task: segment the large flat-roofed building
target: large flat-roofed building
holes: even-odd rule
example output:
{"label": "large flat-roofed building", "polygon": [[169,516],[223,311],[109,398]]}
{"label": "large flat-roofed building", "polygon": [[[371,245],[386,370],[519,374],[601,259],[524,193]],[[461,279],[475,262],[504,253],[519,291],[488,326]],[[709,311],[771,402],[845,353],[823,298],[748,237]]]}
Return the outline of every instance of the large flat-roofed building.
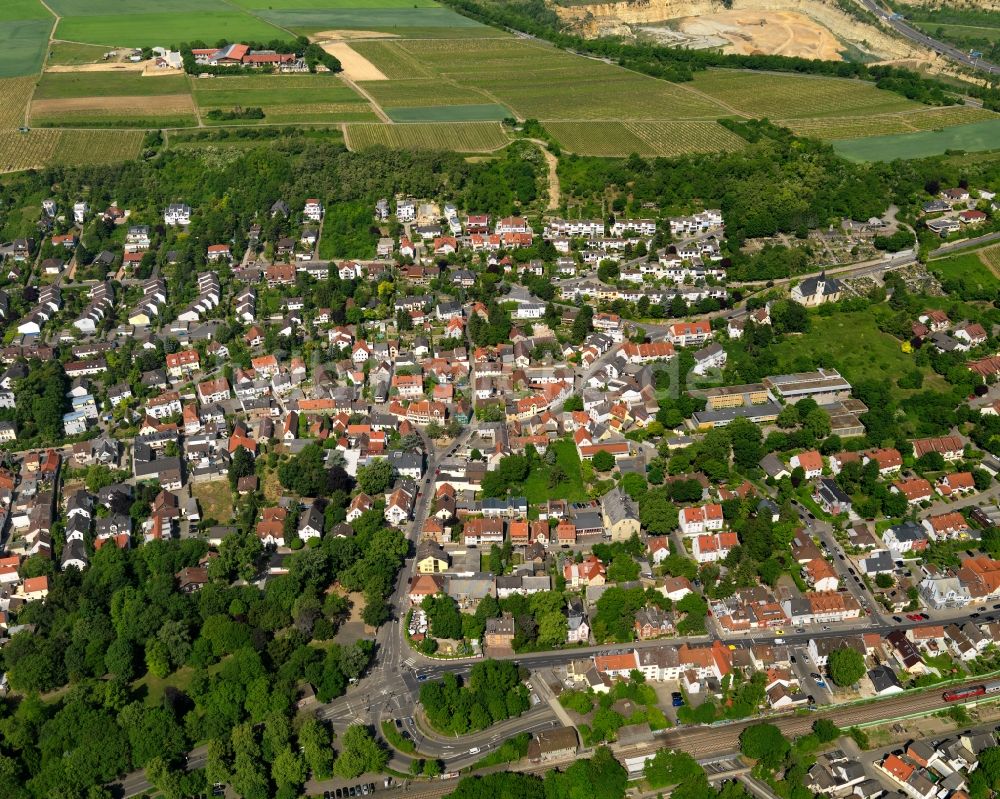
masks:
{"label": "large flat-roofed building", "polygon": [[757,424],[766,424],[774,422],[783,407],[774,401],[768,401],[762,404],[747,404],[697,412],[692,415],[691,424],[698,429],[707,429],[724,426],[737,418],[745,418]]}
{"label": "large flat-roofed building", "polygon": [[764,385],[788,403],[793,404],[806,397],[812,398],[821,405],[849,398],[852,386],[834,369],[819,369],[818,371],[772,376],[763,379]]}
{"label": "large flat-roofed building", "polygon": [[705,397],[707,410],[715,410],[738,407],[745,405],[758,405],[774,401],[767,388],[761,383],[726,386],[691,392],[693,396]]}
{"label": "large flat-roofed building", "polygon": [[864,435],[865,429],[859,417],[868,410],[867,406],[860,400],[853,398],[849,398],[844,400],[820,405],[821,409],[827,412],[830,418],[831,428],[831,434],[845,438]]}

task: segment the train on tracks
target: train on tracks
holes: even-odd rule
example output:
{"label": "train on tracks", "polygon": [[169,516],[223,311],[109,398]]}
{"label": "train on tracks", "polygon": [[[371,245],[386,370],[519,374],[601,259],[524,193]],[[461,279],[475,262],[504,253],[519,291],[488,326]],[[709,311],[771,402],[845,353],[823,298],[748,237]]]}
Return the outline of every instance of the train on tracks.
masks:
{"label": "train on tracks", "polygon": [[945,691],[942,696],[945,701],[963,701],[977,697],[1000,692],[1000,681],[992,681],[984,684],[969,686]]}

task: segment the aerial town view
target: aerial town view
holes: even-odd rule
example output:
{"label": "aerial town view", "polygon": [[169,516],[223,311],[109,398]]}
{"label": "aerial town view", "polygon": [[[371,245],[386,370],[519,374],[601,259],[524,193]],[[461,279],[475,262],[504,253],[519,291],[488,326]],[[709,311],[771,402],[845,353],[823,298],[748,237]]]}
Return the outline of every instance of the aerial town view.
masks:
{"label": "aerial town view", "polygon": [[1000,788],[1000,0],[0,0],[0,799],[663,799],[995,799]]}

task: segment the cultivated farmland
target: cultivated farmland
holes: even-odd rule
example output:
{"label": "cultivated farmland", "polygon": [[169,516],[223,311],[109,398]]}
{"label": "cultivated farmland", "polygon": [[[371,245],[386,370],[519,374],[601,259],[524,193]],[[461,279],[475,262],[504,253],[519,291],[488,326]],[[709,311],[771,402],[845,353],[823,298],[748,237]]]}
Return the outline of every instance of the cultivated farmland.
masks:
{"label": "cultivated farmland", "polygon": [[914,133],[853,139],[834,142],[834,146],[838,153],[849,159],[857,161],[890,161],[896,159],[921,158],[941,154],[948,150],[983,151],[1000,149],[1000,117],[989,120],[937,130],[922,131]]}
{"label": "cultivated farmland", "polygon": [[0,80],[0,130],[5,129],[16,128],[24,124],[25,109],[34,89],[35,78],[31,77],[13,78]]}
{"label": "cultivated farmland", "polygon": [[23,76],[37,73],[44,60],[48,39],[52,26],[51,17],[40,19],[36,18],[20,19],[5,16],[0,2],[0,78]]}
{"label": "cultivated farmland", "polygon": [[992,112],[965,106],[920,109],[901,113],[853,117],[832,117],[813,119],[800,119],[780,120],[776,123],[786,127],[801,135],[828,140],[849,139],[892,134],[899,134],[924,130],[930,130],[997,118]]}
{"label": "cultivated farmland", "polygon": [[406,80],[409,84],[422,77],[430,78],[432,74],[430,70],[395,42],[390,40],[368,40],[351,42],[353,49],[378,67],[381,72],[390,80]]}
{"label": "cultivated farmland", "polygon": [[512,116],[511,111],[500,104],[488,104],[466,105],[390,108],[385,110],[390,119],[395,122],[464,122],[487,121],[501,121]]}
{"label": "cultivated farmland", "polygon": [[669,157],[687,153],[719,151],[741,149],[745,144],[742,139],[717,123],[708,121],[601,121],[584,123],[555,121],[545,123],[545,127],[565,150],[584,155],[620,157],[635,153],[640,155]]}
{"label": "cultivated farmland", "polygon": [[470,87],[447,83],[432,79],[417,79],[415,80],[394,80],[362,82],[358,84],[373,97],[378,104],[384,108],[403,107],[414,107],[440,105],[482,104],[490,102],[490,98],[482,92]]}
{"label": "cultivated farmland", "polygon": [[780,119],[859,116],[912,110],[923,107],[894,93],[879,90],[872,84],[857,80],[728,70],[709,70],[697,74],[692,84],[694,88],[716,99],[734,111],[750,116]]}
{"label": "cultivated farmland", "polygon": [[110,127],[142,127],[195,125],[195,109],[185,76],[167,76],[145,77],[136,73],[83,72],[79,73],[44,73],[35,91],[31,106],[31,121],[34,125],[67,127],[95,125]]}
{"label": "cultivated farmland", "polygon": [[378,146],[399,149],[453,150],[460,152],[491,152],[504,146],[509,142],[499,123],[475,122],[445,125],[433,124],[352,124],[346,126],[345,138],[349,148],[353,150],[362,150]]}
{"label": "cultivated farmland", "polygon": [[150,47],[161,45],[176,45],[181,42],[199,39],[213,43],[218,40],[247,40],[266,41],[292,38],[288,33],[258,18],[232,9],[216,11],[141,13],[122,13],[130,4],[115,3],[116,12],[105,16],[80,16],[64,17],[57,26],[56,37],[63,40],[111,46]]}
{"label": "cultivated farmland", "polygon": [[[266,115],[263,122],[322,121],[374,121],[378,119],[367,102],[352,89],[335,77],[328,75],[255,75],[193,80],[194,95],[199,107],[203,112],[216,108],[227,111],[237,107],[262,107]],[[257,120],[246,120],[247,124],[254,124]]]}
{"label": "cultivated farmland", "polygon": [[408,37],[457,38],[473,38],[498,35],[496,30],[461,15],[447,8],[435,7],[414,8],[411,3],[408,7],[352,8],[271,8],[257,9],[255,13],[264,19],[299,33],[311,34],[328,30],[369,30],[397,33]]}
{"label": "cultivated farmland", "polygon": [[50,163],[63,132],[56,130],[34,130],[26,134],[15,131],[0,131],[0,173],[18,171],[33,168],[41,168]]}
{"label": "cultivated farmland", "polygon": [[68,130],[62,131],[50,163],[60,165],[116,163],[137,158],[141,151],[142,142],[145,135],[143,131],[137,130],[114,131],[108,130]]}
{"label": "cultivated farmland", "polygon": [[86,72],[52,73],[43,73],[35,93],[35,100],[73,98],[125,96],[156,96],[189,94],[187,79],[181,75],[147,77],[131,72]]}

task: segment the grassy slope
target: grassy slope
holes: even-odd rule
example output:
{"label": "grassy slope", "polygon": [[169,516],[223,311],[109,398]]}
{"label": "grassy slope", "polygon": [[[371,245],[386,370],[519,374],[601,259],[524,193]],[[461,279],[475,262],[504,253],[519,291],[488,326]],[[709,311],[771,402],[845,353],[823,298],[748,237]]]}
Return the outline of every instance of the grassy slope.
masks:
{"label": "grassy slope", "polygon": [[[914,356],[901,352],[901,342],[878,329],[872,316],[864,311],[822,316],[813,313],[811,329],[807,334],[788,336],[773,349],[778,361],[777,374],[815,369],[817,365],[837,368],[850,383],[885,376],[892,380],[894,393],[905,394],[895,387],[894,380],[914,368]],[[926,369],[924,389],[944,389],[943,379]]]}

